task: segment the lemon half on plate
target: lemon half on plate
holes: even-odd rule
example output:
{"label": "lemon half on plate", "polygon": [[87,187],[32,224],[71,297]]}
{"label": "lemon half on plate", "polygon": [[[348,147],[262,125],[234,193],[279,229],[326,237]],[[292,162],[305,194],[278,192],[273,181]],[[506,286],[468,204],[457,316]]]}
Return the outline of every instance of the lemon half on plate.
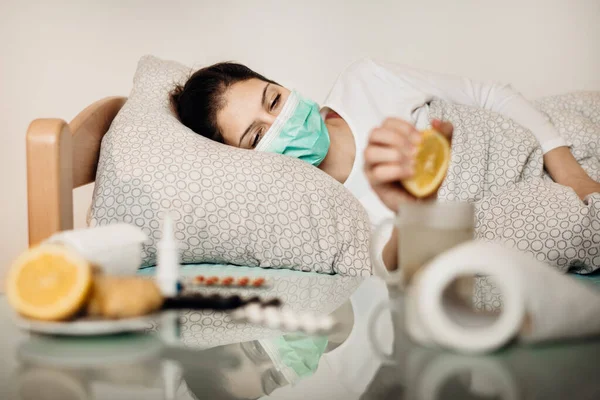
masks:
{"label": "lemon half on plate", "polygon": [[39,320],[52,321],[59,321],[69,319],[79,311],[89,295],[92,282],[92,267],[87,261],[65,247],[57,245],[45,244],[26,251],[12,264],[7,277],[7,297],[10,304],[18,313],[25,317]]}

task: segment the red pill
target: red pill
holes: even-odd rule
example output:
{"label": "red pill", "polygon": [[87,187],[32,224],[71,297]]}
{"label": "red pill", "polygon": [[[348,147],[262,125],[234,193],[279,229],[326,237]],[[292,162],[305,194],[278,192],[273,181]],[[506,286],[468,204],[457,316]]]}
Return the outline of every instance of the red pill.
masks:
{"label": "red pill", "polygon": [[261,277],[254,280],[253,285],[253,286],[258,287],[263,285],[265,281],[265,279]]}
{"label": "red pill", "polygon": [[218,283],[218,277],[213,277],[215,276],[207,278],[206,283],[206,285],[213,285]]}
{"label": "red pill", "polygon": [[240,286],[244,286],[248,285],[249,281],[249,278],[247,277],[243,277],[238,280],[238,285]]}

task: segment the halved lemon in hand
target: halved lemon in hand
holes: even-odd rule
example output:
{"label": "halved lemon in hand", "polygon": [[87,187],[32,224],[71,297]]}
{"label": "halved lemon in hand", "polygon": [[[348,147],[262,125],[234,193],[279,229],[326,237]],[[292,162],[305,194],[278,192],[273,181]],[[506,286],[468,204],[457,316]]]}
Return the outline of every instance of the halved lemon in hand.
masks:
{"label": "halved lemon in hand", "polygon": [[439,187],[445,178],[448,168],[450,160],[450,144],[447,138],[435,130],[432,129],[422,132],[422,140],[415,158],[415,173],[413,177],[400,181],[407,191],[418,198],[423,198],[432,195]]}
{"label": "halved lemon in hand", "polygon": [[92,267],[86,260],[66,248],[56,245],[45,244],[28,250],[15,261],[9,271],[7,279],[7,298],[12,307],[22,315],[30,318],[43,320],[56,321],[68,319],[78,312],[87,299],[92,283]]}

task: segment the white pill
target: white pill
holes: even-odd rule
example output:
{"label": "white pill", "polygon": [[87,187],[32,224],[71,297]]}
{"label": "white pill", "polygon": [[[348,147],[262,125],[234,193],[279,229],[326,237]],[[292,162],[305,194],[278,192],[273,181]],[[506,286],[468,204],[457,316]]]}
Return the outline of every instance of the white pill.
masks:
{"label": "white pill", "polygon": [[325,316],[321,318],[320,319],[318,323],[318,329],[322,331],[328,332],[332,330],[335,325],[335,320],[330,316]]}
{"label": "white pill", "polygon": [[281,312],[282,327],[287,330],[294,331],[298,330],[300,325],[298,318],[294,312],[289,310],[285,310]]}
{"label": "white pill", "polygon": [[257,324],[263,321],[263,312],[261,308],[258,304],[251,304],[245,307],[246,313],[246,318],[247,318],[249,322]]}
{"label": "white pill", "polygon": [[301,326],[302,330],[309,334],[313,334],[316,333],[318,327],[317,322],[315,317],[309,314],[303,314],[300,318]]}
{"label": "white pill", "polygon": [[274,307],[268,307],[264,309],[264,321],[267,327],[273,329],[277,329],[281,326],[282,320],[282,318],[279,311]]}

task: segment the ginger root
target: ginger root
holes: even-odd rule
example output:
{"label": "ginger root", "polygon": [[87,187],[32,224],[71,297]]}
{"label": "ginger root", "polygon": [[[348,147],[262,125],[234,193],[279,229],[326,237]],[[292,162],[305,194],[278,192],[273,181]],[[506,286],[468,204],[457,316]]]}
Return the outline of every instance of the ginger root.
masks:
{"label": "ginger root", "polygon": [[139,277],[128,277],[106,276],[98,274],[94,276],[91,294],[86,309],[87,316],[115,319],[134,317],[148,314],[160,309],[163,303],[163,297],[159,289],[153,280]]}

